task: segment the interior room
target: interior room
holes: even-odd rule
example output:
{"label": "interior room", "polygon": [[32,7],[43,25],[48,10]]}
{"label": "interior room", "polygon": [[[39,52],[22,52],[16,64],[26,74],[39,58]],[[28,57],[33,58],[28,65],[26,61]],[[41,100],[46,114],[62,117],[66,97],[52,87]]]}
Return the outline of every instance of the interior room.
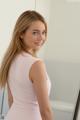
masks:
{"label": "interior room", "polygon": [[[0,1],[0,48],[0,64],[11,39],[11,36],[14,25],[17,18],[23,11],[28,10],[35,10],[42,14],[45,18],[47,22],[48,28],[47,42],[46,43],[39,52],[38,55],[41,59],[43,59],[46,65],[47,71],[49,75],[51,82],[51,87],[50,100],[52,108],[54,115],[54,120],[80,120],[80,96],[79,98],[80,90],[80,0],[28,0],[12,0],[14,1],[9,0],[5,1],[6,0],[1,0],[3,1]],[[0,91],[0,120],[4,120],[4,117],[7,113],[9,109],[8,103],[7,86],[4,86],[6,87],[1,90]],[[73,118],[75,113],[75,119]]]}

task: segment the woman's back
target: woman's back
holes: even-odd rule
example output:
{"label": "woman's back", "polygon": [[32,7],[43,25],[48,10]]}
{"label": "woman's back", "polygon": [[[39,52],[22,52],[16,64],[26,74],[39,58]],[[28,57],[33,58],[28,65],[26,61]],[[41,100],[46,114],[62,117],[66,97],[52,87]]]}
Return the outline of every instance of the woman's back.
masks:
{"label": "woman's back", "polygon": [[[23,120],[23,116],[24,118],[24,120],[42,120],[41,117],[38,103],[35,91],[33,85],[33,84],[29,77],[29,72],[31,68],[32,64],[33,64],[37,61],[41,59],[36,58],[29,54],[25,52],[20,53],[22,54],[17,55],[15,59],[13,61],[10,68],[8,77],[8,81],[9,85],[13,98],[13,103],[5,119],[6,120]],[[50,93],[50,84],[51,86],[48,76],[46,71],[46,73],[47,77],[48,93]]]}

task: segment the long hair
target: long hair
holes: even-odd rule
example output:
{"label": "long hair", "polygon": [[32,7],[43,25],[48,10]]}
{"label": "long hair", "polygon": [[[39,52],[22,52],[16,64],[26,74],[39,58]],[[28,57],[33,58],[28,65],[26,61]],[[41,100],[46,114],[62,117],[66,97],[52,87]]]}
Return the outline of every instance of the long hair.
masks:
{"label": "long hair", "polygon": [[33,10],[28,10],[24,12],[19,16],[19,17],[16,22],[13,32],[12,36],[11,40],[12,39],[6,52],[3,58],[2,62],[0,66],[0,86],[1,88],[4,87],[8,80],[8,75],[10,66],[12,61],[18,53],[19,53],[23,50],[26,51],[25,48],[25,46],[21,38],[21,34],[23,33],[30,27],[31,23],[38,20],[44,23],[46,32],[47,34],[47,25],[45,21],[45,20],[42,15],[37,12]]}

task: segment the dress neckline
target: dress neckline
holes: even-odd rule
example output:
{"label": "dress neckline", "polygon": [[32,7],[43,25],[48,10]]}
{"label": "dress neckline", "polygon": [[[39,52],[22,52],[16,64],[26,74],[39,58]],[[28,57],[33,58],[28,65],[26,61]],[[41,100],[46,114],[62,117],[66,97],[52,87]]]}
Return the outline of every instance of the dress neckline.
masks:
{"label": "dress neckline", "polygon": [[22,54],[32,56],[33,58],[32,54],[28,53],[29,52],[22,51]]}
{"label": "dress neckline", "polygon": [[25,51],[24,51],[20,52],[25,56],[30,56],[35,58],[39,58],[34,56],[30,53]]}

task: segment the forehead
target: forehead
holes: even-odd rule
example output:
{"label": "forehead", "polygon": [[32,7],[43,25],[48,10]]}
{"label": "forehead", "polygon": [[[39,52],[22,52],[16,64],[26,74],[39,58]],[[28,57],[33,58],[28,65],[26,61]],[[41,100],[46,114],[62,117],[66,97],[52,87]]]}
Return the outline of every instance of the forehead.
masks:
{"label": "forehead", "polygon": [[39,21],[35,21],[33,22],[32,22],[29,28],[31,30],[35,30],[33,29],[40,30],[45,30],[45,24],[43,22]]}

